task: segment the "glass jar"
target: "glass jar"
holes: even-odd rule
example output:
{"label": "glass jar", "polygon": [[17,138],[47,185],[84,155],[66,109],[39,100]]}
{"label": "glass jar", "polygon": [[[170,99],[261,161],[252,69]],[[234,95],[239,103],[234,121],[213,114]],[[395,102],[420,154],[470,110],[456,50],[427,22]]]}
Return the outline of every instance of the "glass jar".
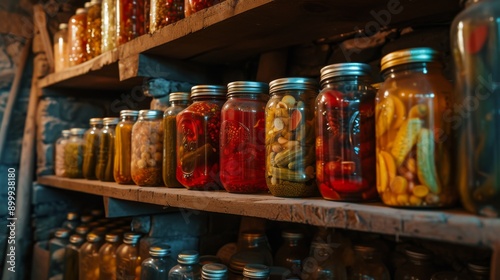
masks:
{"label": "glass jar", "polygon": [[53,39],[54,45],[54,72],[58,72],[68,67],[67,41],[68,33],[68,24],[64,23],[59,24],[59,29],[54,35],[54,41]]}
{"label": "glass jar", "polygon": [[488,262],[480,261],[473,261],[475,262],[471,262],[467,263],[467,268],[469,273],[468,273],[472,280],[486,280],[491,279],[490,276],[490,265]]}
{"label": "glass jar", "polygon": [[117,36],[116,29],[117,31],[116,10],[117,1],[115,0],[102,0],[101,7],[101,51],[104,52],[112,50],[116,47]]}
{"label": "glass jar", "polygon": [[163,118],[164,131],[163,146],[163,169],[162,173],[165,186],[173,188],[182,186],[179,182],[176,177],[177,160],[176,145],[177,134],[176,125],[176,116],[183,110],[189,106],[190,102],[190,93],[179,92],[169,94],[170,107],[165,110]]}
{"label": "glass jar", "polygon": [[171,252],[171,247],[167,245],[162,245],[160,246],[154,246],[150,247],[149,251],[150,257],[142,262],[141,273],[141,280],[161,280],[168,279],[168,273],[176,264],[175,260],[170,256]]}
{"label": "glass jar", "polygon": [[157,186],[162,185],[163,139],[163,124],[162,120],[163,116],[163,112],[158,110],[141,110],[139,113],[139,120],[133,125],[132,134],[132,146],[131,169],[132,178],[135,184],[141,186]]}
{"label": "glass jar", "polygon": [[102,238],[100,235],[93,233],[89,233],[87,236],[87,242],[82,245],[80,249],[79,268],[79,280],[99,280],[99,250],[102,244]]}
{"label": "glass jar", "polygon": [[396,268],[395,275],[395,280],[405,280],[409,279],[414,280],[423,280],[430,279],[435,272],[436,272],[431,261],[431,253],[426,250],[419,248],[411,247],[405,248],[405,253],[407,257],[407,262],[400,267]]}
{"label": "glass jar", "polygon": [[[342,251],[342,247],[340,243],[335,243],[330,240],[325,240],[323,241],[315,241],[311,243],[309,256],[303,262],[302,274],[300,278],[305,280],[314,279],[334,279],[347,280],[346,267]],[[351,278],[355,280],[359,278]]]}
{"label": "glass jar", "polygon": [[383,263],[377,256],[375,247],[368,245],[362,244],[364,245],[359,244],[354,246],[354,249],[356,257],[351,273],[352,273],[352,279],[362,279],[385,280],[390,280],[390,275],[387,268]]}
{"label": "glass jar", "polygon": [[451,37],[452,47],[456,69],[456,89],[453,100],[455,111],[447,112],[453,128],[457,130],[456,149],[452,154],[457,155],[453,160],[455,167],[454,178],[458,185],[461,201],[466,210],[483,216],[494,217],[500,217],[500,150],[498,146],[500,139],[499,129],[500,125],[500,96],[496,84],[500,79],[500,57],[498,51],[500,47],[500,39],[498,35],[500,24],[500,8],[497,1],[488,0],[470,1],[470,5],[457,16],[452,24]]}
{"label": "glass jar", "polygon": [[64,259],[64,273],[63,279],[78,279],[79,275],[79,254],[80,248],[84,241],[83,237],[77,234],[72,234],[69,239],[69,244],[66,245]]}
{"label": "glass jar", "polygon": [[55,145],[54,168],[55,174],[56,176],[65,177],[67,176],[64,161],[65,157],[64,153],[65,149],[65,147],[69,141],[70,134],[70,130],[63,130],[61,133],[61,137],[57,139]]}
{"label": "glass jar", "polygon": [[211,190],[220,189],[221,185],[219,175],[219,144],[221,117],[221,109],[226,99],[226,87],[213,85],[199,85],[192,87],[191,92],[192,104],[177,115],[176,119],[177,135],[176,147],[177,155],[177,165],[176,178],[183,186],[189,189],[202,190]]}
{"label": "glass jar", "polygon": [[264,265],[258,264],[249,264],[244,267],[243,272],[243,280],[269,279],[270,271],[269,267]]}
{"label": "glass jar", "polygon": [[199,260],[199,255],[197,251],[189,250],[179,252],[177,260],[178,264],[172,268],[169,272],[168,277],[169,280],[201,280],[201,267],[198,262]]}
{"label": "glass jar", "polygon": [[66,215],[66,220],[63,222],[62,227],[67,229],[71,231],[73,231],[78,227],[79,223],[79,214],[75,212],[68,212]]}
{"label": "glass jar", "polygon": [[184,7],[184,13],[185,17],[189,16],[194,13],[206,8],[210,7],[214,5],[216,1],[214,0],[185,0]]}
{"label": "glass jar", "polygon": [[449,109],[449,96],[452,90],[451,85],[441,73],[442,67],[439,61],[439,53],[429,48],[416,48],[397,51],[382,57],[381,68],[384,81],[377,94],[376,106],[377,168],[377,189],[384,203],[390,206],[407,207],[445,207],[453,205],[458,198],[450,174],[455,174],[451,168],[450,157],[451,153],[450,122],[446,121],[442,113]]}
{"label": "glass jar", "polygon": [[102,17],[101,8],[101,0],[92,0],[89,9],[88,7],[87,20],[87,51],[88,59],[93,58],[101,54],[101,15]]}
{"label": "glass jar", "polygon": [[203,265],[201,275],[201,279],[204,280],[224,280],[228,279],[228,270],[226,266],[222,264],[218,263],[211,263]]}
{"label": "glass jar", "polygon": [[106,243],[100,248],[99,253],[99,280],[116,280],[116,251],[118,247],[121,243],[121,239],[119,235],[115,233],[109,233],[105,235],[105,239]]}
{"label": "glass jar", "polygon": [[117,2],[117,15],[116,13],[117,21],[117,46],[125,43],[141,35],[145,34],[144,24],[145,20],[144,3],[147,0],[121,0]]}
{"label": "glass jar", "polygon": [[108,117],[103,119],[104,127],[102,128],[101,133],[99,140],[99,148],[95,173],[97,178],[102,181],[113,181],[114,179],[113,173],[114,167],[115,138],[115,130],[120,118]]}
{"label": "glass jar", "polygon": [[120,121],[115,129],[115,139],[114,166],[114,170],[113,174],[115,182],[122,184],[129,184],[133,183],[131,175],[131,161],[132,143],[131,145],[132,137],[132,130],[133,126],[137,119],[139,112],[132,110],[121,110],[120,113],[121,120]]}
{"label": "glass jar", "polygon": [[369,65],[361,63],[340,63],[326,66],[321,69],[321,83],[322,89],[316,100],[316,180],[323,198],[330,200],[351,201],[370,201],[378,198],[376,186],[375,129],[375,90],[370,86],[372,82],[369,76],[371,69]]}
{"label": "glass jar", "polygon": [[49,267],[49,278],[53,277],[57,277],[62,278],[64,270],[64,262],[65,250],[66,246],[69,242],[70,230],[65,228],[60,228],[54,233],[54,238],[50,239],[49,244],[49,252],[50,256]]}
{"label": "glass jar", "polygon": [[315,80],[306,78],[283,78],[275,80],[270,83],[270,89],[271,97],[266,107],[266,156],[267,184],[271,193],[275,196],[286,197],[304,197],[318,195],[315,177],[315,155],[314,106],[317,90],[317,84]]}
{"label": "glass jar", "polygon": [[82,172],[83,172],[83,177],[87,179],[96,179],[96,168],[97,160],[99,149],[99,143],[103,121],[101,118],[91,118],[89,122],[91,127],[86,131],[84,135],[85,147]]}
{"label": "glass jar", "polygon": [[139,241],[141,237],[141,234],[132,232],[128,232],[124,234],[123,243],[117,248],[116,253],[116,263],[117,267],[116,272],[116,280],[140,279],[141,271],[141,260],[139,246]]}
{"label": "glass jar", "polygon": [[260,264],[269,266],[273,265],[273,259],[268,239],[264,233],[255,231],[245,231],[240,234],[237,245],[237,252],[231,256],[229,266],[230,274],[230,278],[242,279],[243,271],[246,264]]}
{"label": "glass jar", "polygon": [[184,18],[184,0],[151,0],[150,21],[150,25],[149,32],[153,33],[158,30],[167,25],[175,22],[179,20]]}
{"label": "glass jar", "polygon": [[265,108],[269,99],[268,90],[268,85],[260,82],[252,82],[243,81],[239,82],[233,82],[228,84],[228,98],[221,111],[220,148],[220,180],[227,192],[245,193],[268,192],[265,176],[266,172],[265,167]]}
{"label": "glass jar", "polygon": [[64,165],[66,172],[67,177],[72,178],[82,178],[83,176],[82,172],[83,162],[83,156],[85,145],[83,138],[84,132],[85,134],[85,129],[79,128],[71,128],[70,131],[70,137],[65,147],[64,156]]}
{"label": "glass jar", "polygon": [[290,270],[291,274],[290,276],[300,276],[302,271],[303,261],[307,258],[308,254],[308,249],[304,243],[304,234],[301,232],[288,230],[282,232],[282,236],[284,240],[284,242],[278,250],[274,258],[274,265],[277,266],[286,268]]}
{"label": "glass jar", "polygon": [[87,60],[87,54],[86,50],[87,38],[87,10],[84,8],[78,8],[75,14],[69,19],[68,28],[68,37],[67,41],[68,47],[68,66],[74,66],[84,62]]}

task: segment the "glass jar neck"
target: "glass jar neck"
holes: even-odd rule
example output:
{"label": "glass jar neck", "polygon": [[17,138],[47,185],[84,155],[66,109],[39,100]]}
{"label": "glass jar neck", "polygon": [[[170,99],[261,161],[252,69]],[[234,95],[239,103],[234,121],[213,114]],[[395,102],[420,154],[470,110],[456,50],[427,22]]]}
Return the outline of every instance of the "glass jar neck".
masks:
{"label": "glass jar neck", "polygon": [[90,129],[95,130],[99,129],[103,126],[102,125],[98,124],[91,124],[90,127]]}
{"label": "glass jar neck", "polygon": [[120,121],[123,122],[135,122],[137,120],[137,116],[121,116],[121,117]]}
{"label": "glass jar neck", "polygon": [[384,80],[390,77],[396,77],[397,75],[414,74],[419,73],[423,74],[436,73],[440,73],[442,70],[442,65],[438,62],[416,62],[414,63],[410,63],[393,66],[388,68],[382,72],[382,77],[383,75]]}
{"label": "glass jar neck", "polygon": [[266,248],[267,246],[267,240],[265,239],[247,239],[242,241],[242,246],[245,248],[250,248],[248,249],[255,248]]}
{"label": "glass jar neck", "polygon": [[341,86],[345,86],[345,84],[354,85],[364,85],[369,86],[372,82],[372,80],[367,76],[338,76],[336,77],[332,77],[321,81],[321,84],[322,88],[335,88]]}
{"label": "glass jar neck", "polygon": [[225,101],[226,99],[225,97],[221,96],[197,96],[192,98],[193,103],[204,101]]}
{"label": "glass jar neck", "polygon": [[288,246],[291,247],[296,247],[300,245],[301,241],[301,239],[292,238],[288,238],[286,239],[285,239]]}
{"label": "glass jar neck", "polygon": [[260,100],[266,100],[267,102],[268,96],[269,95],[262,93],[238,93],[236,94],[232,94],[228,96],[228,99],[243,99]]}
{"label": "glass jar neck", "polygon": [[171,101],[170,102],[170,106],[173,107],[187,107],[189,104],[189,100],[173,100]]}

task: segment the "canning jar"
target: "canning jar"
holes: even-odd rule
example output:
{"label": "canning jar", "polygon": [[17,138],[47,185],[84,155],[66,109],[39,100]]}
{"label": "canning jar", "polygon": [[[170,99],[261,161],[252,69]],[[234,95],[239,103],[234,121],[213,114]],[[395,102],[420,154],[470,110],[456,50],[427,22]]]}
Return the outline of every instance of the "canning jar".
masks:
{"label": "canning jar", "polygon": [[303,263],[304,259],[306,259],[308,255],[308,248],[304,245],[305,239],[304,241],[305,236],[302,232],[290,230],[285,230],[287,231],[283,231],[281,235],[284,240],[284,242],[280,247],[276,253],[274,260],[274,265],[288,269],[292,273],[288,276],[295,276],[299,277],[301,275]]}
{"label": "canning jar", "polygon": [[102,246],[99,251],[99,280],[116,280],[116,251],[118,247],[121,243],[121,239],[119,235],[115,233],[109,233],[105,235],[105,242]]}
{"label": "canning jar", "polygon": [[61,135],[61,137],[56,140],[55,146],[54,167],[55,175],[57,176],[66,177],[66,171],[64,163],[65,155],[64,157],[65,147],[69,141],[70,134],[70,130],[62,130]]}
{"label": "canning jar", "polygon": [[114,170],[113,174],[115,182],[122,184],[129,184],[133,183],[131,173],[132,131],[133,126],[137,119],[139,112],[132,110],[121,110],[120,115],[121,119],[115,129],[115,141],[114,164],[113,168]]}
{"label": "canning jar", "polygon": [[201,267],[198,262],[199,260],[199,255],[197,251],[191,250],[186,250],[182,251],[178,254],[177,260],[178,264],[172,268],[169,272],[168,277],[169,280],[201,280]]}
{"label": "canning jar", "polygon": [[210,7],[214,5],[216,1],[214,0],[185,0],[184,7],[184,14],[186,17],[189,16],[194,13],[206,8]]}
{"label": "canning jar", "polygon": [[139,241],[141,237],[141,234],[132,232],[126,232],[123,237],[123,243],[117,248],[116,253],[116,263],[117,267],[116,272],[116,280],[140,279],[141,271],[141,260],[139,248]]}
{"label": "canning jar", "polygon": [[270,271],[269,267],[264,265],[258,264],[249,264],[244,267],[242,275],[243,275],[243,280],[246,280],[269,279]]}
{"label": "canning jar", "polygon": [[67,229],[71,231],[73,231],[78,227],[79,223],[79,214],[76,212],[68,212],[66,215],[66,220],[62,223],[62,227]]}
{"label": "canning jar", "polygon": [[467,268],[469,276],[474,280],[486,280],[491,279],[490,276],[490,265],[488,262],[482,261],[475,261],[467,263]]}
{"label": "canning jar", "polygon": [[390,275],[387,268],[383,263],[377,256],[375,247],[365,244],[359,244],[354,246],[354,249],[356,257],[354,264],[351,271],[351,279],[364,279],[385,280],[390,280]]}
{"label": "canning jar", "polygon": [[231,256],[229,264],[230,278],[242,279],[244,267],[248,264],[260,264],[269,266],[273,265],[273,259],[269,243],[267,237],[264,233],[256,231],[245,231],[240,234],[237,245],[237,252]]}
{"label": "canning jar", "polygon": [[85,129],[79,128],[71,128],[70,131],[70,137],[65,147],[64,156],[64,165],[67,177],[72,178],[82,178],[83,176],[82,172],[84,147],[85,145],[83,138],[83,134],[85,133]]}
{"label": "canning jar", "polygon": [[101,10],[101,0],[92,0],[89,8],[87,14],[87,49],[88,59],[93,58],[101,54]]}
{"label": "canning jar", "polygon": [[100,235],[93,233],[89,233],[87,236],[87,242],[82,245],[80,249],[79,268],[79,280],[99,280],[99,250],[102,244],[102,238]]}
{"label": "canning jar", "polygon": [[101,51],[104,52],[112,50],[116,47],[117,35],[116,30],[117,32],[116,10],[117,0],[102,0],[101,7]]}
{"label": "canning jar", "polygon": [[184,18],[184,0],[151,0],[150,17],[150,23],[149,32],[153,33],[158,30],[167,25],[175,22],[179,20]]}
{"label": "canning jar", "polygon": [[177,138],[176,121],[176,116],[183,110],[189,106],[190,102],[190,93],[182,92],[176,92],[169,95],[169,100],[171,104],[165,111],[163,117],[164,132],[163,145],[163,169],[162,173],[165,186],[170,187],[182,187],[176,177],[177,160],[176,143]]}
{"label": "canning jar", "polygon": [[117,46],[118,46],[127,42],[141,35],[145,34],[144,24],[145,20],[144,2],[148,0],[121,0],[117,2]]}
{"label": "canning jar", "polygon": [[163,125],[162,120],[163,116],[163,112],[158,110],[141,110],[139,113],[139,120],[133,125],[132,134],[132,146],[131,171],[132,179],[136,185],[143,186],[158,186],[162,184],[163,129]]}
{"label": "canning jar", "polygon": [[[347,280],[346,267],[343,256],[341,243],[333,242],[330,240],[316,240],[311,243],[309,257],[303,260],[303,265],[301,279],[307,280],[318,279],[332,279]],[[365,279],[363,278],[351,278],[354,279]]]}
{"label": "canning jar", "polygon": [[409,247],[405,249],[405,253],[407,257],[407,262],[400,267],[396,268],[395,275],[395,280],[404,280],[408,279],[417,280],[423,280],[430,279],[435,272],[432,262],[432,257],[431,253],[424,249],[415,247]]}
{"label": "canning jar", "polygon": [[115,128],[119,121],[119,118],[109,117],[103,119],[104,126],[101,131],[101,134],[99,140],[99,148],[95,173],[97,178],[102,181],[112,181],[115,179],[113,178],[115,143]]}
{"label": "canning jar", "polygon": [[228,271],[227,267],[223,264],[217,263],[210,263],[202,266],[201,279],[204,280],[224,280],[228,279]]}
{"label": "canning jar", "polygon": [[307,78],[282,78],[270,82],[270,89],[271,97],[266,107],[266,180],[270,191],[274,196],[289,197],[303,197],[318,195],[315,177],[315,154],[314,107],[318,88],[315,80]]}
{"label": "canning jar", "polygon": [[452,24],[451,39],[456,69],[456,89],[453,100],[455,110],[446,112],[448,117],[457,133],[456,144],[456,149],[452,154],[458,156],[453,159],[455,167],[455,172],[451,173],[458,185],[461,201],[466,210],[481,215],[491,217],[500,217],[500,149],[498,145],[500,141],[500,96],[496,84],[500,79],[500,39],[498,35],[500,24],[500,8],[497,2],[492,0],[470,1],[470,5],[457,16]]}
{"label": "canning jar", "polygon": [[176,147],[177,153],[177,165],[176,178],[183,186],[189,189],[204,190],[211,190],[220,189],[221,185],[219,175],[219,143],[221,119],[221,109],[226,99],[226,87],[213,85],[198,85],[191,88],[191,98],[193,103],[177,115],[176,119],[177,135]]}
{"label": "canning jar", "polygon": [[316,180],[323,198],[330,200],[355,201],[369,201],[378,198],[376,186],[375,129],[375,90],[371,87],[370,66],[363,63],[340,63],[326,66],[321,69],[321,85],[322,89],[316,100]]}
{"label": "canning jar", "polygon": [[96,175],[96,171],[97,159],[99,151],[99,143],[103,121],[101,118],[91,118],[89,122],[91,127],[86,131],[84,135],[85,147],[82,172],[83,172],[83,177],[87,179],[97,179]]}
{"label": "canning jar", "polygon": [[87,41],[86,36],[87,38],[87,10],[84,8],[78,8],[75,14],[70,19],[68,25],[68,37],[67,41],[68,47],[68,66],[74,66],[86,61],[87,57],[86,47]]}
{"label": "canning jar", "polygon": [[63,274],[64,270],[64,262],[65,250],[66,246],[69,242],[70,230],[65,228],[59,228],[55,233],[53,238],[49,242],[49,252],[50,256],[49,265],[49,278],[56,277],[61,278]]}
{"label": "canning jar", "polygon": [[450,123],[442,114],[450,108],[449,99],[452,89],[451,85],[441,73],[442,66],[439,60],[439,52],[429,48],[416,48],[397,51],[383,57],[381,63],[381,70],[384,80],[377,94],[375,111],[376,117],[377,167],[377,189],[384,203],[391,206],[408,207],[444,207],[453,205],[458,197],[452,179],[451,152]]}
{"label": "canning jar", "polygon": [[64,273],[63,279],[78,279],[79,275],[79,254],[80,248],[84,241],[83,237],[77,234],[74,234],[69,237],[69,242],[66,246],[64,258]]}
{"label": "canning jar", "polygon": [[68,24],[64,23],[59,24],[59,29],[54,35],[54,72],[58,72],[69,66],[68,65],[67,41],[68,33]]}
{"label": "canning jar", "polygon": [[268,89],[268,85],[264,83],[247,81],[230,82],[228,85],[227,101],[222,108],[221,113],[220,146],[220,180],[227,192],[246,193],[267,192],[268,188],[266,183],[265,156],[265,111],[266,105],[269,99]]}
{"label": "canning jar", "polygon": [[150,257],[142,262],[141,267],[141,280],[163,280],[168,279],[168,274],[171,268],[175,266],[176,264],[175,260],[170,256],[171,252],[171,247],[167,245],[158,245],[150,247],[149,251]]}

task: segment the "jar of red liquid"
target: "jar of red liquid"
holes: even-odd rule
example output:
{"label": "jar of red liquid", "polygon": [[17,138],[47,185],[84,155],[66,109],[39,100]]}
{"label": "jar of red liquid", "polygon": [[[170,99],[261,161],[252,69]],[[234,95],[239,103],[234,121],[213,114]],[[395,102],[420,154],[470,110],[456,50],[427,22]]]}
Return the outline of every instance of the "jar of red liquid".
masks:
{"label": "jar of red liquid", "polygon": [[145,17],[144,4],[145,0],[122,0],[116,2],[118,3],[117,10],[117,45],[123,44],[141,35],[145,34]]}
{"label": "jar of red liquid", "polygon": [[177,134],[176,148],[177,152],[177,161],[176,178],[183,186],[189,189],[202,190],[209,190],[220,189],[219,168],[219,141],[221,118],[221,110],[226,100],[226,87],[215,85],[201,85],[192,87],[191,92],[191,98],[193,103],[187,108],[178,114],[176,118]]}
{"label": "jar of red liquid", "polygon": [[186,17],[189,16],[194,13],[214,5],[216,1],[217,3],[222,1],[221,0],[185,0],[184,7],[184,13]]}
{"label": "jar of red liquid", "polygon": [[325,199],[332,200],[359,201],[375,200],[378,196],[376,188],[375,127],[375,89],[371,86],[370,71],[370,66],[362,63],[340,63],[326,66],[321,69],[321,83],[322,89],[316,100],[316,179],[322,195]]}
{"label": "jar of red liquid", "polygon": [[233,82],[228,84],[228,99],[221,111],[222,119],[220,138],[220,161],[221,169],[220,178],[223,186],[228,192],[245,193],[252,193],[268,191],[265,176],[265,109],[269,96],[268,92],[269,88],[267,84],[258,82],[244,81]]}

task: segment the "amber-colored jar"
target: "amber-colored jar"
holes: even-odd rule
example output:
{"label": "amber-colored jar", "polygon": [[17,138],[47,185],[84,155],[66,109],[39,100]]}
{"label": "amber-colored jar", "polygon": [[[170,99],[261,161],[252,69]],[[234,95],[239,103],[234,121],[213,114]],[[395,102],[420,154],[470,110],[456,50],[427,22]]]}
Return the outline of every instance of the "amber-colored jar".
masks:
{"label": "amber-colored jar", "polygon": [[89,9],[88,7],[87,20],[87,51],[88,59],[93,58],[101,54],[101,0],[92,0]]}
{"label": "amber-colored jar", "polygon": [[123,243],[117,248],[116,253],[116,263],[117,267],[116,274],[116,280],[140,279],[141,271],[141,258],[139,252],[139,241],[141,237],[141,234],[132,232],[128,232],[124,234]]}
{"label": "amber-colored jar", "polygon": [[174,188],[177,187],[182,187],[176,177],[177,160],[176,143],[177,136],[176,123],[176,116],[183,110],[189,106],[190,102],[190,93],[179,92],[169,94],[169,100],[172,105],[165,110],[163,120],[164,129],[163,150],[163,171],[162,173],[165,186]]}
{"label": "amber-colored jar", "polygon": [[79,268],[79,280],[99,280],[99,250],[102,245],[102,238],[100,235],[93,233],[89,233],[87,236],[87,242],[82,245],[80,249]]}
{"label": "amber-colored jar", "polygon": [[356,259],[354,264],[351,270],[351,277],[348,279],[368,279],[387,280],[391,280],[389,272],[387,268],[381,260],[377,257],[376,248],[370,245],[366,244],[359,244],[354,246],[354,250],[356,255]]}
{"label": "amber-colored jar", "polygon": [[306,78],[283,78],[275,80],[270,83],[270,89],[271,97],[266,107],[266,156],[267,184],[273,196],[290,197],[304,197],[318,195],[315,177],[315,157],[314,106],[318,88],[315,80]]}
{"label": "amber-colored jar", "polygon": [[145,28],[144,24],[145,20],[145,16],[144,5],[146,0],[121,0],[117,2],[117,46],[125,43],[141,35],[145,34]]}
{"label": "amber-colored jar", "polygon": [[378,198],[376,187],[375,166],[375,90],[370,86],[372,82],[370,78],[370,66],[362,63],[340,63],[326,66],[321,69],[321,83],[322,89],[316,100],[316,178],[319,189],[323,197],[328,200],[369,201]]}
{"label": "amber-colored jar", "polygon": [[129,184],[133,183],[131,175],[131,161],[132,143],[131,145],[132,137],[132,130],[133,126],[137,119],[139,112],[132,110],[122,110],[120,113],[121,120],[120,121],[115,129],[115,138],[114,169],[113,173],[115,182],[122,184]]}
{"label": "amber-colored jar", "polygon": [[184,18],[184,0],[151,0],[150,21],[150,25],[149,32],[153,33],[158,30],[167,25],[175,22],[179,20]]}
{"label": "amber-colored jar", "polygon": [[87,60],[87,54],[86,50],[87,38],[87,10],[84,8],[80,8],[75,11],[77,12],[70,19],[68,25],[68,65],[71,66],[77,65]]}
{"label": "amber-colored jar", "polygon": [[78,234],[72,234],[69,239],[69,243],[66,247],[64,257],[64,274],[63,279],[78,279],[79,275],[79,262],[80,248],[84,241],[84,237],[83,237]]}
{"label": "amber-colored jar", "polygon": [[457,194],[451,174],[453,174],[450,155],[451,148],[450,123],[444,119],[444,112],[449,109],[449,97],[452,90],[451,85],[441,73],[442,66],[439,60],[439,53],[429,48],[417,48],[403,50],[391,53],[382,58],[381,68],[384,81],[377,94],[376,107],[377,167],[377,189],[384,203],[391,206],[408,207],[445,207],[453,205],[457,199]]}
{"label": "amber-colored jar", "polygon": [[65,147],[64,158],[64,165],[67,177],[72,178],[82,178],[83,176],[82,172],[83,162],[83,156],[85,145],[83,138],[84,132],[85,134],[85,129],[79,128],[71,128],[70,131],[70,137]]}
{"label": "amber-colored jar", "polygon": [[109,51],[115,48],[117,39],[117,29],[116,12],[117,0],[102,0],[101,9],[101,30],[102,34],[101,41],[101,51],[104,52]]}
{"label": "amber-colored jar", "polygon": [[308,249],[305,245],[305,237],[303,233],[297,231],[287,230],[282,232],[282,236],[284,240],[284,242],[278,250],[274,258],[274,265],[279,267],[283,267],[289,269],[292,274],[287,276],[294,276],[299,277],[302,272],[303,261],[307,258],[308,254]]}
{"label": "amber-colored jar", "polygon": [[121,239],[119,235],[115,233],[110,233],[105,235],[105,239],[106,243],[100,248],[99,253],[99,274],[100,280],[116,280],[116,251],[118,247],[121,243]]}
{"label": "amber-colored jar", "polygon": [[405,279],[421,280],[430,279],[436,271],[432,263],[432,257],[431,253],[424,249],[420,248],[412,247],[407,247],[405,251],[407,258],[407,262],[400,267],[396,268],[394,279],[397,280],[407,280]]}
{"label": "amber-colored jar", "polygon": [[213,6],[216,2],[221,2],[218,0],[185,0],[184,7],[184,13],[186,17],[189,16],[194,13],[206,8]]}
{"label": "amber-colored jar", "polygon": [[105,181],[114,181],[113,174],[114,156],[115,146],[114,148],[115,140],[115,128],[119,121],[120,118],[108,117],[103,119],[104,126],[101,132],[99,143],[99,150],[97,159],[96,170],[96,176],[98,180]]}
{"label": "amber-colored jar", "polygon": [[65,147],[69,140],[70,135],[70,131],[68,130],[63,130],[61,133],[61,137],[57,139],[56,144],[55,142],[54,167],[55,175],[57,176],[66,177],[66,170],[64,164],[65,155],[64,157]]}
{"label": "amber-colored jar", "polygon": [[68,47],[67,41],[68,33],[68,24],[62,22],[59,26],[59,30],[55,33],[53,43],[54,41],[54,72],[58,72],[69,66],[68,65],[68,55],[67,51]]}
{"label": "amber-colored jar", "polygon": [[244,267],[249,264],[260,264],[268,266],[273,265],[273,259],[269,243],[267,237],[264,233],[255,231],[244,231],[240,235],[237,246],[237,252],[231,256],[229,266],[230,274],[230,279],[242,279]]}
{"label": "amber-colored jar", "polygon": [[212,190],[221,188],[219,176],[219,143],[221,119],[221,109],[226,99],[226,87],[213,85],[200,85],[192,87],[191,94],[191,98],[193,102],[190,106],[178,114],[176,119],[177,133],[176,149],[177,151],[177,169],[176,176],[178,181],[184,186],[189,189],[204,190]]}
{"label": "amber-colored jar", "polygon": [[83,161],[83,177],[87,179],[97,179],[95,174],[99,149],[99,143],[103,121],[101,118],[91,118],[89,122],[90,122],[90,128],[85,132],[84,137],[85,145],[85,149]]}

